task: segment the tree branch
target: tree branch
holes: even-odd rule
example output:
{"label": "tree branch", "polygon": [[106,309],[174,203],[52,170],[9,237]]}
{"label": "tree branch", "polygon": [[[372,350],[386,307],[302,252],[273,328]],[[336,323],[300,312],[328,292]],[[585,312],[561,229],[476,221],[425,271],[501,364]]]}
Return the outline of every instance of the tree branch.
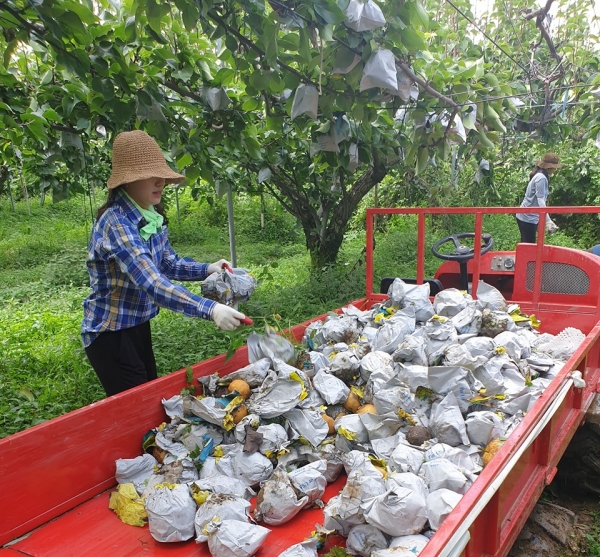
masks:
{"label": "tree branch", "polygon": [[[2,2],[0,5],[0,11],[4,10],[13,16],[18,21],[19,21],[28,32],[36,36],[39,41],[51,46],[56,52],[61,52],[72,59],[78,64],[80,64],[79,59],[59,44],[58,44],[43,35],[48,34],[48,29],[43,25],[38,26],[35,24],[30,22],[23,18],[19,12],[8,6],[6,2]],[[94,68],[90,65],[90,74],[95,77],[96,74]]]}
{"label": "tree branch", "polygon": [[401,62],[397,62],[396,65],[424,90],[434,97],[440,100],[449,106],[455,109],[460,108],[453,100],[445,96],[434,89],[428,84],[414,73],[406,63]]}
{"label": "tree branch", "polygon": [[55,124],[53,124],[52,126],[51,124],[51,129],[58,131],[70,133],[77,135],[81,135],[84,133],[83,130],[78,130],[72,127]]}
{"label": "tree branch", "polygon": [[270,186],[268,183],[264,183],[265,187],[274,198],[291,214],[299,218],[299,215],[295,212],[293,207],[287,203],[287,201],[284,197],[280,196],[278,191]]}
{"label": "tree branch", "polygon": [[547,0],[545,6],[541,7],[534,11],[530,9],[523,10],[525,13],[525,19],[528,20],[535,18],[541,17],[543,18],[547,15],[550,8],[554,0]]}
{"label": "tree branch", "polygon": [[547,0],[545,6],[533,11],[526,11],[524,17],[527,20],[536,19],[536,26],[540,32],[541,36],[547,44],[551,55],[555,59],[560,63],[561,58],[558,54],[554,45],[553,41],[544,25],[544,21],[548,13],[553,2],[553,0]]}
{"label": "tree branch", "polygon": [[[263,59],[266,53],[252,41],[230,26],[219,16],[210,10],[207,15],[207,16],[215,22],[220,25],[233,35],[246,46],[256,52]],[[285,70],[299,78],[303,82],[317,87],[320,85],[297,70],[278,59],[277,62]],[[325,86],[321,87],[331,93],[339,95],[341,93],[332,88]]]}
{"label": "tree branch", "polygon": [[164,82],[165,87],[166,87],[177,93],[181,96],[190,98],[195,100],[199,102],[203,105],[206,104],[205,100],[198,94],[187,89],[182,88],[178,83],[172,80],[168,80]]}

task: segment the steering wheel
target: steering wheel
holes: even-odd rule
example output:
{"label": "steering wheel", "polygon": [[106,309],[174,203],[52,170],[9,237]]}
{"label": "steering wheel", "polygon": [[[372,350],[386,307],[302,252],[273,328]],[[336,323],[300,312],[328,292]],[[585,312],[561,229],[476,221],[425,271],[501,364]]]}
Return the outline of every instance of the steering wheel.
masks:
{"label": "steering wheel", "polygon": [[[460,262],[465,262],[473,258],[475,254],[474,249],[461,244],[460,240],[467,238],[475,238],[475,233],[460,233],[458,234],[450,235],[436,242],[432,247],[432,251],[435,256],[441,259]],[[493,240],[490,234],[484,233],[481,237],[482,241],[481,252],[482,255],[490,251],[493,246]],[[439,247],[449,242],[453,242],[456,250],[452,253],[445,254],[439,252]]]}

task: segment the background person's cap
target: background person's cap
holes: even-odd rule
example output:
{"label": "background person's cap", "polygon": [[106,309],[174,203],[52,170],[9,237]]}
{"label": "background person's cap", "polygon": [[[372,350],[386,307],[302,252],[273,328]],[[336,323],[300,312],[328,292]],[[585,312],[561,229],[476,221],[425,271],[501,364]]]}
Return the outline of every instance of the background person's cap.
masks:
{"label": "background person's cap", "polygon": [[535,164],[540,168],[548,169],[555,168],[560,168],[564,166],[563,164],[559,164],[559,158],[556,154],[552,153],[547,153],[543,155],[543,158]]}

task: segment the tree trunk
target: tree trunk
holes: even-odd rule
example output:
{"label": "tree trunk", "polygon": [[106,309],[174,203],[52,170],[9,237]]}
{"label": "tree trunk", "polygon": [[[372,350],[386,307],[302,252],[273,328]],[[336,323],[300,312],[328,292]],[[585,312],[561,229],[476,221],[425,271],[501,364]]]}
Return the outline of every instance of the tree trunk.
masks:
{"label": "tree trunk", "polygon": [[339,202],[332,210],[323,234],[319,233],[321,229],[321,222],[314,218],[314,212],[308,210],[300,212],[299,216],[304,230],[307,248],[310,254],[312,268],[319,268],[335,262],[344,238],[348,223],[359,204],[366,194],[386,176],[388,171],[384,164],[375,159],[374,165],[358,178],[349,191],[342,196]]}
{"label": "tree trunk", "polygon": [[5,163],[0,166],[0,196],[1,196],[8,191],[10,174],[8,166]]}

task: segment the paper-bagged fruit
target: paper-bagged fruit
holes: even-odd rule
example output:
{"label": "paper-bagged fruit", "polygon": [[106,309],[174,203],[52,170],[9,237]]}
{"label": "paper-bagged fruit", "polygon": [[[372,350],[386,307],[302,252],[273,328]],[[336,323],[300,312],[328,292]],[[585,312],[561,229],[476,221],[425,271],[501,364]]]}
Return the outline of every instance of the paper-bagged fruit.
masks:
{"label": "paper-bagged fruit", "polygon": [[255,554],[255,553],[263,543],[270,532],[270,530],[261,526],[235,520],[226,520],[220,521],[217,517],[204,527],[204,532],[208,537],[208,545],[210,553],[214,557],[249,557]]}
{"label": "paper-bagged fruit", "polygon": [[109,508],[115,512],[120,520],[126,524],[143,527],[147,521],[147,515],[142,498],[140,499],[133,483],[118,484],[117,491],[111,492],[109,504]]}
{"label": "paper-bagged fruit", "polygon": [[502,446],[505,440],[500,438],[496,438],[498,439],[494,439],[487,444],[482,454],[483,464],[486,467]]}

